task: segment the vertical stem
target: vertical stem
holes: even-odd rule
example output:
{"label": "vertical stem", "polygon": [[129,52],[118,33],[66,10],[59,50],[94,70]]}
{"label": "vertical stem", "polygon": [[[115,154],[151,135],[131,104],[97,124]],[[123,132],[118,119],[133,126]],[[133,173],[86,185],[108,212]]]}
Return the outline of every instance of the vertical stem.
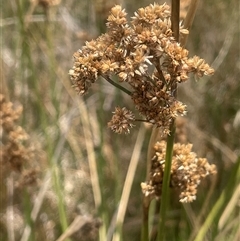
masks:
{"label": "vertical stem", "polygon": [[[169,191],[170,191],[169,187],[171,171],[172,158],[175,133],[175,121],[173,121],[170,127],[170,134],[167,138],[167,146],[165,162],[162,191],[161,199],[160,212],[160,218],[158,226],[158,231],[157,240],[159,241],[163,241],[165,232],[164,233],[165,227],[166,213],[168,208],[169,196]],[[172,0],[172,8],[171,19],[173,35],[177,42],[178,40],[179,42],[179,18],[180,4],[180,0]],[[176,81],[174,81],[172,86],[171,87],[171,91],[176,99],[177,95],[177,85]]]}
{"label": "vertical stem", "polygon": [[7,227],[8,240],[10,241],[14,241],[15,240],[14,225],[14,221],[13,223],[14,217],[13,203],[14,185],[13,176],[12,171],[7,179],[7,192],[8,202],[6,211],[7,217],[6,215]]}
{"label": "vertical stem", "polygon": [[147,241],[150,239],[148,238],[149,236],[148,222],[149,218],[149,208],[150,202],[146,203],[144,201],[145,196],[144,198],[143,196],[143,217],[142,224],[141,237],[141,241]]}
{"label": "vertical stem", "polygon": [[154,128],[153,126],[151,135],[148,146],[147,159],[147,166],[146,181],[149,181],[149,177],[151,168],[151,164],[152,164],[151,160],[153,156],[154,152],[154,145],[156,141],[158,134],[158,130],[155,126]]}
{"label": "vertical stem", "polygon": [[239,185],[240,179],[240,158],[239,156],[233,168],[227,184],[217,201],[215,203],[205,220],[206,221],[202,224],[200,229],[199,229],[194,241],[199,241],[204,240],[205,237],[208,230],[211,229],[213,223],[219,223],[219,218],[223,208],[226,204],[228,202],[229,198],[233,192],[234,189],[238,187],[236,186]]}
{"label": "vertical stem", "polygon": [[171,126],[171,134],[168,136],[167,141],[167,148],[166,153],[165,164],[163,180],[162,194],[161,198],[160,213],[160,220],[158,226],[158,233],[157,240],[159,241],[163,241],[165,232],[164,233],[165,228],[165,224],[166,214],[168,206],[169,198],[169,191],[170,191],[169,187],[171,171],[172,158],[174,141],[175,133],[175,123],[173,122]]}
{"label": "vertical stem", "polygon": [[[200,0],[191,0],[191,2],[189,6],[187,14],[184,20],[184,26],[183,24],[184,29],[188,29],[189,30],[191,28],[196,12],[199,1]],[[181,45],[184,46],[185,46],[187,41],[188,35],[184,35],[181,39]]]}
{"label": "vertical stem", "polygon": [[[50,93],[52,102],[54,107],[56,111],[56,113],[59,113],[58,108],[59,102],[57,101],[56,86],[55,81],[56,83],[55,73],[56,67],[54,53],[54,47],[52,43],[52,39],[54,38],[53,33],[53,29],[54,27],[51,22],[49,9],[46,9],[45,14],[46,19],[45,20],[45,29],[46,43],[48,47],[47,54],[47,55],[49,59],[49,80],[50,88],[51,92]],[[51,149],[50,153],[51,163],[51,171],[52,179],[56,195],[58,199],[58,204],[57,202],[58,207],[60,226],[61,224],[62,233],[66,231],[68,227],[67,213],[65,203],[64,196],[63,191],[64,193],[64,188],[62,184],[61,175],[61,171],[58,165],[57,161],[54,156],[52,157],[53,154]],[[66,241],[70,241],[71,239],[66,237]]]}
{"label": "vertical stem", "polygon": [[[180,6],[180,0],[172,0],[171,13],[171,28],[173,32],[173,35],[176,41],[179,42],[179,24]],[[177,81],[174,80],[172,85],[171,87],[171,91],[176,99],[177,97]]]}
{"label": "vertical stem", "polygon": [[180,5],[180,0],[172,0],[171,11],[172,11],[171,18],[171,22],[172,26],[171,26],[173,33],[173,35],[177,42],[178,40],[179,42],[179,21]]}
{"label": "vertical stem", "polygon": [[[128,170],[123,189],[122,194],[119,205],[116,221],[117,228],[119,228],[118,232],[114,234],[113,241],[120,241],[119,237],[122,236],[122,228],[127,208],[128,201],[130,196],[130,194],[136,170],[140,155],[142,146],[143,144],[145,133],[146,130],[144,126],[141,126],[140,130],[139,130],[136,142],[133,151]],[[146,241],[145,238],[144,241]]]}

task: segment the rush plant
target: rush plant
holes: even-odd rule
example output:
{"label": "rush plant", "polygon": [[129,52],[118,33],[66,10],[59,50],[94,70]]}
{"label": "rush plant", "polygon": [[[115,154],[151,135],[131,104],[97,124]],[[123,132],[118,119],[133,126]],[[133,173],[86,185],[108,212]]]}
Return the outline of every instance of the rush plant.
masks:
{"label": "rush plant", "polygon": [[[131,111],[124,106],[117,106],[113,112],[112,119],[108,122],[108,126],[113,132],[129,134],[136,122],[143,122],[152,125],[152,137],[150,141],[146,169],[146,179],[141,185],[143,196],[143,208],[142,241],[155,239],[149,233],[149,209],[151,201],[155,199],[160,203],[158,211],[159,217],[157,236],[157,240],[164,240],[164,226],[170,187],[179,192],[179,202],[186,203],[194,201],[197,196],[197,188],[201,182],[207,175],[216,173],[216,166],[208,163],[207,158],[200,158],[193,152],[191,143],[174,143],[174,138],[176,126],[175,121],[177,117],[187,115],[187,106],[178,99],[177,92],[178,86],[189,80],[190,76],[200,78],[206,75],[211,76],[214,71],[204,60],[197,56],[190,57],[187,49],[183,45],[197,6],[190,8],[190,17],[189,26],[179,26],[179,1],[173,1],[172,8],[166,4],[152,4],[136,11],[130,22],[128,22],[125,10],[119,5],[113,7],[107,20],[107,32],[94,40],[88,42],[74,54],[74,64],[69,73],[71,79],[72,87],[81,95],[85,95],[94,83],[100,81],[106,81],[125,93],[133,103]],[[182,44],[178,39],[183,39]]]}

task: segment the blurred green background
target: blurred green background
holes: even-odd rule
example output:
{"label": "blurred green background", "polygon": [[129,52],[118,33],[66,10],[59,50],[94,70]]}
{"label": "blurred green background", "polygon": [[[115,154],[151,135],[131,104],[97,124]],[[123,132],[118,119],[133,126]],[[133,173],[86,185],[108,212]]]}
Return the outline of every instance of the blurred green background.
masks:
{"label": "blurred green background", "polygon": [[[1,3],[1,92],[10,102],[23,105],[23,112],[19,123],[29,135],[28,145],[34,148],[34,158],[24,166],[25,170],[33,167],[39,170],[36,184],[20,188],[16,185],[22,174],[9,169],[1,175],[0,212],[0,240],[32,240],[57,240],[75,219],[78,224],[77,231],[71,235],[71,240],[109,240],[114,229],[114,221],[128,167],[136,140],[140,124],[136,126],[128,136],[111,133],[107,126],[115,106],[119,105],[134,109],[129,98],[104,81],[97,82],[86,96],[80,98],[71,87],[68,72],[73,64],[72,55],[88,41],[105,32],[105,24],[110,8],[116,4],[122,4],[130,18],[139,7],[144,7],[153,2],[144,0],[90,0],[46,1],[9,0]],[[179,87],[179,99],[188,105],[188,112],[185,121],[187,139],[192,143],[194,151],[200,156],[205,157],[217,166],[218,175],[208,178],[200,185],[196,202],[184,206],[178,202],[178,196],[172,192],[170,208],[166,225],[166,240],[193,240],[196,233],[204,223],[222,193],[231,185],[223,204],[211,224],[204,240],[240,240],[239,226],[239,182],[239,174],[236,170],[239,166],[237,158],[240,154],[240,86],[239,82],[240,66],[239,49],[240,45],[239,30],[240,23],[239,14],[239,2],[235,0],[200,1],[187,44],[187,48],[190,52],[190,56],[197,55],[206,60],[215,70],[215,74],[209,78],[204,78],[199,81],[191,80]],[[151,129],[146,125],[146,134],[142,141],[143,147],[131,191],[121,237],[123,241],[140,240],[141,218],[141,192],[140,183],[145,180],[148,143]],[[182,7],[181,17],[184,17],[189,1],[181,1]],[[93,177],[99,180],[100,194],[96,197],[96,192]],[[28,234],[26,225],[32,228]],[[13,215],[13,220],[8,215]]]}

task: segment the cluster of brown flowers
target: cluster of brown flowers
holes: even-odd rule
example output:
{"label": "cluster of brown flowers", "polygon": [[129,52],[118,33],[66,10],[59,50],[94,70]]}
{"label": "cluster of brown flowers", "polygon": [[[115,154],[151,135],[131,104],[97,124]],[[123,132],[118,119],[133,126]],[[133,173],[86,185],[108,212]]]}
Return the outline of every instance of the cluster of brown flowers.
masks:
{"label": "cluster of brown flowers", "polygon": [[[169,126],[176,117],[186,114],[186,106],[174,97],[174,93],[176,84],[184,82],[189,78],[191,72],[199,77],[212,74],[213,70],[204,60],[196,56],[192,58],[188,57],[188,51],[182,47],[174,38],[171,28],[170,13],[170,7],[166,4],[160,5],[154,4],[137,10],[129,25],[126,16],[126,12],[118,5],[112,8],[107,23],[107,32],[96,39],[89,42],[74,54],[74,65],[69,72],[73,87],[80,94],[85,94],[93,83],[100,77],[119,87],[131,96],[136,108],[145,121],[153,124],[162,130],[162,134],[169,134]],[[113,118],[109,125],[111,129],[119,133],[123,130],[127,134],[125,122],[117,121],[123,117],[118,116]],[[129,86],[128,91],[120,84],[125,81]],[[113,75],[118,76],[118,81],[111,80]],[[181,32],[186,34],[187,30],[182,29]],[[119,115],[118,111],[113,115]],[[127,113],[125,110],[120,114]]]}
{"label": "cluster of brown flowers", "polygon": [[[216,165],[210,165],[205,158],[198,158],[196,153],[192,152],[192,144],[174,144],[173,153],[173,158],[172,160],[170,185],[174,188],[180,189],[179,201],[184,203],[196,200],[197,188],[203,178],[204,178],[208,175],[216,173]],[[155,197],[160,199],[162,188],[163,176],[165,165],[166,145],[166,141],[161,141],[156,143],[154,147],[155,151],[155,154],[152,159],[152,164],[151,168],[149,181],[141,184],[143,193],[147,197],[151,199]]]}
{"label": "cluster of brown flowers", "polygon": [[[174,38],[171,28],[171,19],[170,7],[166,4],[161,5],[157,4],[152,4],[144,8],[140,8],[131,19],[130,23],[128,23],[125,10],[118,5],[112,8],[109,16],[107,20],[107,32],[96,39],[89,42],[74,54],[74,64],[69,73],[73,86],[78,93],[82,95],[86,93],[93,83],[95,83],[100,77],[117,87],[130,96],[143,121],[153,124],[159,129],[162,136],[170,134],[170,127],[176,117],[185,115],[187,107],[176,98],[176,94],[177,85],[184,82],[189,79],[190,74],[200,77],[213,74],[214,70],[202,59],[197,56],[189,57],[188,50],[184,49]],[[175,144],[174,146],[171,170],[171,186],[180,189],[180,202],[190,202],[196,199],[197,187],[203,177],[216,172],[214,165],[210,165],[205,158],[197,158],[196,154],[191,151],[192,144]],[[160,198],[165,164],[166,145],[165,141],[155,143],[155,154],[152,159],[151,166],[150,177],[148,181],[142,184],[142,190],[145,196],[151,198],[155,197]],[[135,117],[133,113],[125,108],[116,107],[111,120],[108,125],[115,133],[129,133],[135,121],[140,120]],[[180,28],[180,34],[188,34],[188,30]],[[185,139],[182,134],[181,139]],[[118,78],[111,78],[114,76]]]}
{"label": "cluster of brown flowers", "polygon": [[130,132],[130,128],[134,127],[133,122],[135,119],[135,118],[132,112],[124,107],[123,108],[117,107],[116,107],[114,112],[112,113],[114,114],[111,121],[108,124],[109,126],[114,132],[119,133],[124,133],[128,134]]}
{"label": "cluster of brown flowers", "polygon": [[8,102],[2,94],[0,94],[0,122],[2,138],[1,145],[0,154],[1,158],[0,161],[0,165],[1,177],[5,177],[12,171],[19,174],[17,182],[18,185],[27,185],[32,184],[36,182],[37,174],[37,170],[34,168],[24,168],[29,162],[31,157],[32,151],[29,146],[26,145],[25,141],[27,141],[29,137],[23,128],[16,123],[20,117],[22,112],[22,106],[14,107],[12,102]]}

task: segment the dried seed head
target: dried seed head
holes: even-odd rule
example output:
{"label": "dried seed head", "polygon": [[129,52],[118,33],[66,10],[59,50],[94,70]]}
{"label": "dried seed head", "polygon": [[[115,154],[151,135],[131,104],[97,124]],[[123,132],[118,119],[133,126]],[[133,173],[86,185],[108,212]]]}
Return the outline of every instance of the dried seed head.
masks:
{"label": "dried seed head", "polygon": [[135,118],[132,112],[124,107],[123,108],[117,107],[116,107],[114,112],[112,113],[114,114],[111,120],[108,124],[109,128],[110,128],[115,132],[119,134],[123,133],[128,134],[130,133],[130,128],[134,127],[133,123],[135,119]]}
{"label": "dried seed head", "polygon": [[[74,64],[69,73],[73,86],[79,94],[85,94],[94,82],[96,82],[99,76],[110,78],[114,75],[118,77],[119,85],[125,82],[124,87],[130,88],[126,93],[131,93],[131,97],[134,104],[140,115],[144,117],[147,122],[151,123],[160,128],[163,134],[169,134],[169,127],[175,118],[186,114],[186,106],[175,98],[173,93],[175,92],[177,84],[187,81],[192,72],[198,77],[213,74],[213,69],[202,59],[196,56],[189,58],[189,52],[184,48],[175,40],[171,29],[170,8],[167,4],[152,4],[146,7],[138,9],[129,25],[126,18],[126,11],[117,5],[113,7],[107,20],[107,32],[96,39],[86,43],[87,44],[74,54]],[[182,34],[187,34],[187,30],[181,29]]]}
{"label": "dried seed head", "polygon": [[[2,140],[2,144],[0,150],[1,159],[0,160],[0,175],[3,177],[7,177],[10,172],[14,172],[21,179],[24,175],[25,171],[30,172],[34,171],[31,166],[28,170],[25,169],[31,158],[31,149],[26,143],[29,137],[23,128],[17,124],[17,122],[23,110],[21,106],[15,107],[12,102],[7,102],[4,96],[0,93],[0,117]],[[32,183],[34,180],[35,175],[31,175]],[[26,186],[29,182],[25,182]]]}
{"label": "dried seed head", "polygon": [[[180,194],[179,199],[180,202],[191,202],[196,199],[197,189],[202,179],[208,175],[216,173],[216,165],[210,165],[205,158],[198,158],[195,152],[191,152],[192,144],[185,145],[177,143],[178,144],[174,144],[173,153],[172,165],[171,170],[171,178],[170,182],[172,187],[180,190]],[[152,197],[160,198],[161,194],[163,178],[164,169],[165,167],[164,163],[166,150],[166,145],[165,141],[161,141],[156,143],[154,147],[155,151],[155,154],[152,159],[152,166],[150,174],[150,178],[148,182],[141,186],[146,187],[142,190],[145,195],[147,193],[151,193]]]}

